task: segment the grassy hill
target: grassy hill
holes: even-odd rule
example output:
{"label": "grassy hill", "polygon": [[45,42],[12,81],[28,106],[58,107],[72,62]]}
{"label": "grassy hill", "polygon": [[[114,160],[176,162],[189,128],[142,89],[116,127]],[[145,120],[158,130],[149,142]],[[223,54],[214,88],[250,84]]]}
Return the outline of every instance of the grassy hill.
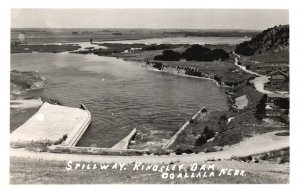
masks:
{"label": "grassy hill", "polygon": [[241,43],[236,47],[235,52],[242,55],[246,56],[250,56],[256,54],[261,54],[265,52],[271,51],[278,52],[283,51],[289,47],[289,25],[281,25],[270,28],[269,28],[263,31],[254,37],[249,41],[248,41]]}

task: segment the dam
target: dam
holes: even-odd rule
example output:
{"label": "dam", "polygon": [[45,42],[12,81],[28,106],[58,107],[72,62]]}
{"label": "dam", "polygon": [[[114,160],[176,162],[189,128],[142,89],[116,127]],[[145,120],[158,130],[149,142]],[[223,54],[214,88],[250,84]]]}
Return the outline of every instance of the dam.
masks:
{"label": "dam", "polygon": [[80,108],[74,108],[63,106],[50,104],[45,102],[37,112],[33,116],[17,129],[11,133],[10,138],[11,144],[41,143],[54,144],[60,144],[64,146],[75,146],[82,136],[90,124],[91,120],[91,115],[88,109],[82,104],[81,104]]}
{"label": "dam", "polygon": [[[25,145],[29,143],[43,143],[51,146],[54,151],[65,150],[78,152],[82,151],[86,151],[90,150],[90,147],[75,147],[78,142],[81,138],[89,126],[91,122],[91,114],[87,108],[81,103],[80,108],[73,108],[59,105],[55,105],[45,102],[37,112],[29,119],[22,125],[12,133],[10,141],[12,145]],[[119,153],[121,151],[126,149],[125,153],[128,154],[128,147],[130,142],[136,133],[135,127],[128,135],[116,144],[111,148],[100,148],[99,150],[101,153],[106,152],[113,154],[114,151]],[[131,150],[134,152],[139,150]],[[93,150],[98,150],[94,148]]]}

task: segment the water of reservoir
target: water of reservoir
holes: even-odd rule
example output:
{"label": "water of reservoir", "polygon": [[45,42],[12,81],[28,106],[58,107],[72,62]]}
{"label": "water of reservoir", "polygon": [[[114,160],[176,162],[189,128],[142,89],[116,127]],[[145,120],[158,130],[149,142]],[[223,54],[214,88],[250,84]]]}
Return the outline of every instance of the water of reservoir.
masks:
{"label": "water of reservoir", "polygon": [[40,95],[59,100],[63,105],[73,107],[78,107],[80,103],[84,103],[90,111],[92,115],[92,120],[91,124],[77,146],[87,146],[110,147],[126,136],[133,128],[137,128],[136,144],[132,148],[150,148],[154,146],[159,146],[166,142],[181,126],[187,120],[203,106],[207,107],[210,110],[224,110],[228,108],[226,96],[223,89],[215,85],[213,81],[180,76],[162,72],[150,71],[145,68],[143,63],[136,63],[124,61],[116,58],[93,55],[84,55],[65,53],[20,53],[11,55],[11,69],[16,69],[22,71],[38,71],[42,77],[46,79],[47,86],[43,89],[31,91],[31,95]]}

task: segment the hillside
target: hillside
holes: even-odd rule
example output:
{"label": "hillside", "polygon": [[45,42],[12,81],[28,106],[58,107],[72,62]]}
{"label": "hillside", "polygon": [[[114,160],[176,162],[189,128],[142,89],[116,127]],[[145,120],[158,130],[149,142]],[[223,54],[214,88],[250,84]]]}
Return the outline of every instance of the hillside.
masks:
{"label": "hillside", "polygon": [[14,70],[12,70],[10,74],[10,84],[11,98],[13,99],[15,95],[19,95],[22,91],[24,91],[28,89],[42,88],[45,84],[44,81],[37,72],[29,71],[31,72],[25,72]]}
{"label": "hillside", "polygon": [[277,52],[284,51],[288,50],[289,46],[289,25],[280,25],[272,28],[269,28],[263,31],[254,37],[249,41],[248,41],[241,43],[236,47],[235,52],[241,55],[248,56],[250,56],[256,54],[261,54],[265,52],[272,51]]}

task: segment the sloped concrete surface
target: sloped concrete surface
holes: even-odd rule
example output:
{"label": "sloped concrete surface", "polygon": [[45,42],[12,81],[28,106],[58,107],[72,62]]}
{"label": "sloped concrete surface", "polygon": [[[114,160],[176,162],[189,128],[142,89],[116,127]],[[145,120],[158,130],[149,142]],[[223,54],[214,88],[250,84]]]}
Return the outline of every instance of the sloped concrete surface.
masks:
{"label": "sloped concrete surface", "polygon": [[70,134],[78,134],[73,131],[78,130],[91,119],[90,114],[87,110],[83,110],[78,108],[72,108],[63,106],[48,104],[50,103],[45,102],[39,110],[33,116],[17,129],[11,133],[10,138],[11,143],[41,142],[45,142],[56,143],[61,141],[66,134],[67,138],[71,138]]}

